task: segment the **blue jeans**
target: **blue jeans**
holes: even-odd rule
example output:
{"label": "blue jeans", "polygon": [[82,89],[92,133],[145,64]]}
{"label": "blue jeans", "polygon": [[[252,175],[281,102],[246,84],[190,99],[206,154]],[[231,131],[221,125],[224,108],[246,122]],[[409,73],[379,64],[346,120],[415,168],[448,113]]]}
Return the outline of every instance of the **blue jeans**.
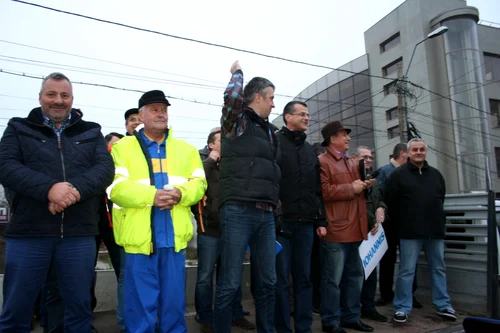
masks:
{"label": "blue jeans", "polygon": [[153,333],[157,327],[161,333],[173,332],[180,333],[186,333],[185,308],[185,278],[186,274],[185,263],[185,250],[176,253],[174,248],[157,248],[152,255],[132,254],[126,253],[124,291],[125,324],[128,332],[139,333]]}
{"label": "blue jeans", "polygon": [[0,332],[29,332],[31,315],[37,296],[45,283],[51,263],[55,265],[57,280],[64,306],[64,333],[87,333],[91,331],[92,316],[90,291],[92,286],[94,272],[95,252],[95,237],[73,237],[71,238],[7,238],[5,253],[5,270],[3,290],[4,300],[3,307],[0,317]]}
{"label": "blue jeans", "polygon": [[58,283],[57,272],[54,261],[51,263],[47,277],[44,288],[43,287],[41,302],[44,309],[44,320],[46,328],[45,333],[64,333],[64,306],[62,296],[61,296]]}
{"label": "blue jeans", "polygon": [[[217,260],[220,255],[220,238],[206,236],[202,234],[198,234],[197,240],[198,262],[196,289],[195,287],[196,311],[199,318],[199,322],[203,324],[213,324],[213,309],[212,311],[214,293],[213,286],[213,277]],[[242,296],[241,284],[240,284],[232,304],[232,320],[235,321],[244,317],[243,309],[241,304]]]}
{"label": "blue jeans", "polygon": [[429,268],[432,301],[437,310],[443,310],[448,308],[452,308],[450,298],[447,291],[446,270],[444,260],[444,239],[400,239],[400,263],[398,276],[396,284],[396,289],[394,301],[394,311],[397,312],[411,313],[412,307],[412,286],[418,259],[421,249],[423,248]]}
{"label": "blue jeans", "polygon": [[321,268],[322,272],[321,277],[321,316],[323,325],[328,326],[333,326],[345,323],[355,323],[359,321],[360,309],[360,297],[364,278],[364,274],[361,260],[358,253],[359,242],[349,243],[335,243],[321,240]]}
{"label": "blue jeans", "polygon": [[283,230],[291,233],[291,239],[289,239],[279,236],[277,241],[282,244],[283,248],[276,258],[276,269],[277,281],[276,285],[275,326],[276,332],[281,333],[287,332],[292,333],[290,322],[290,271],[292,275],[294,303],[294,327],[296,333],[306,333],[311,332],[312,318],[312,285],[310,279],[311,258],[314,228],[311,222],[284,222]]}
{"label": "blue jeans", "polygon": [[124,291],[125,269],[125,258],[126,256],[123,247],[120,247],[120,272],[118,280],[117,289],[117,307],[116,311],[117,321],[120,330],[124,330],[126,329],[124,317]]}
{"label": "blue jeans", "polygon": [[252,256],[251,260],[252,272],[255,277],[255,283],[256,324],[258,333],[274,333],[275,282],[276,284],[275,260],[276,256],[275,251],[276,244],[275,223],[273,213],[246,205],[225,204],[220,209],[221,234],[221,268],[215,296],[214,319],[214,333],[231,333],[232,310],[234,298],[241,283],[243,261],[248,245],[250,245]]}

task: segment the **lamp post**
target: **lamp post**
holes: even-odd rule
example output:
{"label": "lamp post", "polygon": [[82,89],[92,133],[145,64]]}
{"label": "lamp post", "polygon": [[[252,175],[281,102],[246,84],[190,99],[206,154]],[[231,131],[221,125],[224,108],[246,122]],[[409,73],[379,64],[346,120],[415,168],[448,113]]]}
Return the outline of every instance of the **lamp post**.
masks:
{"label": "lamp post", "polygon": [[398,75],[400,79],[398,90],[398,109],[400,136],[400,142],[408,142],[408,136],[405,137],[405,128],[406,130],[407,136],[409,132],[408,127],[408,116],[406,99],[405,94],[407,90],[407,79],[409,70],[416,50],[419,45],[429,39],[431,39],[442,35],[448,31],[448,27],[442,26],[431,32],[422,40],[415,44],[413,51],[404,76],[402,76],[402,68],[399,69]]}

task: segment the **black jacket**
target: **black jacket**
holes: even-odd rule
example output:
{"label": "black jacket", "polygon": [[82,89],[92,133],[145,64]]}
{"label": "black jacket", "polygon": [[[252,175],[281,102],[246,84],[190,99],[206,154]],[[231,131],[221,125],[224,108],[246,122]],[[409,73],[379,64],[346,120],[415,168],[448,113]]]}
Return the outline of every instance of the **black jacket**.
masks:
{"label": "black jacket", "polygon": [[[44,124],[41,108],[34,108],[26,118],[14,118],[10,120],[0,143],[0,182],[15,193],[11,209],[11,220],[6,229],[6,236],[15,237],[57,237],[90,236],[98,234],[98,212],[103,193],[113,180],[114,174],[114,165],[101,132],[99,124],[83,121],[81,111],[72,110],[70,124],[62,131],[60,143],[52,129]],[[52,215],[48,209],[48,192],[54,184],[66,181],[70,183],[80,192],[81,200],[75,204],[65,209],[63,214]]]}
{"label": "black jacket", "polygon": [[192,206],[192,211],[197,222],[197,230],[199,234],[212,237],[220,237],[220,217],[219,212],[221,192],[220,191],[220,178],[219,163],[208,157],[203,160],[203,164],[208,185],[204,198],[196,205]]}
{"label": "black jacket", "polygon": [[438,170],[430,166],[426,161],[421,169],[409,162],[401,166],[391,173],[385,186],[384,199],[388,209],[388,213],[392,224],[394,221],[399,231],[400,239],[444,239],[446,218],[443,206],[446,191],[444,178]]}
{"label": "black jacket", "polygon": [[[274,132],[278,129],[272,124],[259,117],[252,109],[247,107],[241,115],[247,119],[245,131],[239,136],[234,138],[227,138],[222,134],[222,157],[220,165],[221,205],[227,202],[240,203],[251,203],[255,202],[266,203],[276,206],[278,201],[281,172],[278,164],[279,158],[279,149],[277,136]],[[273,136],[271,141],[269,132]]]}
{"label": "black jacket", "polygon": [[278,133],[279,140],[281,151],[281,157],[280,166],[282,174],[280,190],[280,197],[283,222],[297,221],[312,222],[316,222],[317,226],[328,226],[323,215],[319,160],[312,145],[306,141],[306,134],[302,132],[291,131],[284,126]]}

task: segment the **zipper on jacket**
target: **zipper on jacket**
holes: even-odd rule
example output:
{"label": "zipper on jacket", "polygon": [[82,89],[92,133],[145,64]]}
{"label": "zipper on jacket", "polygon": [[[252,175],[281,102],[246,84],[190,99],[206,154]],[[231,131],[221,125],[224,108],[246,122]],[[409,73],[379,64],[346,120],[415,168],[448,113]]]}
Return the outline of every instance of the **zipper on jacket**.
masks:
{"label": "zipper on jacket", "polygon": [[[63,179],[65,183],[66,181],[66,173],[64,159],[63,153],[62,151],[61,134],[59,135],[57,135],[57,146],[60,153],[61,159],[62,168],[63,172]],[[63,231],[64,233],[64,210],[61,214],[61,238],[64,238]]]}

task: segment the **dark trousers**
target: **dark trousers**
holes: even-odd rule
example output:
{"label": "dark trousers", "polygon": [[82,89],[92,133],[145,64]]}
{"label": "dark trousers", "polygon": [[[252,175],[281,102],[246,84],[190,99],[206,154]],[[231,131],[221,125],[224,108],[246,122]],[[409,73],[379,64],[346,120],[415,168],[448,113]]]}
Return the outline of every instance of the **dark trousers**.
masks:
{"label": "dark trousers", "polygon": [[314,231],[313,246],[311,258],[311,269],[310,278],[313,290],[312,301],[313,299],[313,309],[319,309],[321,304],[320,290],[321,284],[321,267],[320,262],[321,264],[320,255],[320,239],[318,235]]}
{"label": "dark trousers", "polygon": [[55,270],[65,307],[63,317],[65,333],[73,333],[90,332],[91,328],[92,315],[90,307],[90,296],[89,292],[92,282],[92,277],[94,269],[93,264],[95,260],[95,237],[74,237],[70,238],[8,238],[6,242],[5,257],[5,270],[3,291],[4,299],[3,307],[0,317],[0,332],[29,332],[31,315],[35,302],[47,279],[51,265],[55,266]]}
{"label": "dark trousers", "polygon": [[[120,265],[121,261],[120,246],[117,245],[114,238],[113,229],[108,225],[106,220],[106,223],[99,223],[99,234],[96,238],[96,265],[97,263],[97,256],[102,242],[104,243],[107,249],[111,262],[113,268],[118,282],[121,268]],[[91,292],[92,302],[91,300],[92,307],[92,311],[94,310],[97,304],[97,300],[95,294],[95,289],[96,279],[94,276],[94,280]]]}
{"label": "dark trousers", "polygon": [[[388,223],[384,223],[384,230],[386,234],[388,245],[388,249],[384,255],[380,262],[380,270],[379,283],[380,295],[383,300],[387,302],[392,302],[395,294],[393,289],[395,264],[397,259],[397,252],[400,241],[398,232],[392,224]],[[415,272],[415,277],[413,283],[413,292],[415,292],[417,288],[417,277]]]}
{"label": "dark trousers", "polygon": [[363,284],[361,296],[361,313],[365,314],[369,314],[377,312],[375,305],[375,298],[377,283],[377,267],[373,271],[364,282]]}
{"label": "dark trousers", "polygon": [[[47,281],[41,298],[42,305],[41,306],[45,308],[43,321],[47,329],[46,333],[63,333],[63,317],[64,309],[60,293],[57,282],[57,277],[56,272],[51,269],[47,277]],[[104,242],[110,256],[111,262],[118,280],[120,273],[120,248],[115,242],[112,228],[110,228],[106,221],[99,223],[99,235],[95,237],[95,255],[94,267],[96,266],[99,250],[102,242]],[[91,310],[93,312],[97,304],[97,300],[95,294],[96,274],[94,269],[92,284],[90,289],[91,301]]]}

